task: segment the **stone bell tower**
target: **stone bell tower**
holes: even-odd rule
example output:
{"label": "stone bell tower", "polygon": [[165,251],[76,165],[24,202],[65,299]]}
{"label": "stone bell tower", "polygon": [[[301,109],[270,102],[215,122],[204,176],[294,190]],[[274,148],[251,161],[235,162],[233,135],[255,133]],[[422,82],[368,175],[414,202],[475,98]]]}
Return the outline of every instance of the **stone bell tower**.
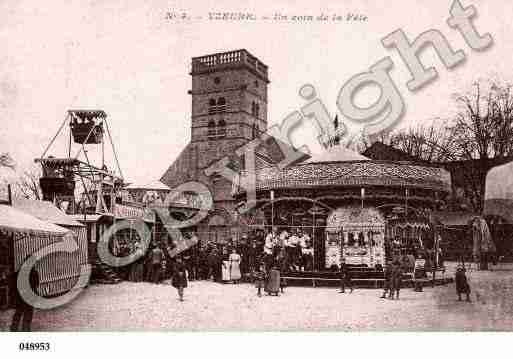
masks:
{"label": "stone bell tower", "polygon": [[246,50],[238,50],[192,58],[192,88],[190,92],[192,99],[191,142],[199,144],[199,151],[205,155],[200,162],[200,167],[206,167],[214,160],[221,158],[254,138],[255,133],[264,132],[267,128],[267,101],[268,67]]}
{"label": "stone bell tower", "polygon": [[[246,50],[238,50],[192,58],[192,88],[189,92],[192,98],[191,143],[197,154],[197,169],[202,174],[207,167],[226,156],[233,158],[236,150],[254,138],[260,133],[267,131],[267,105],[268,67]],[[216,209],[225,215],[234,211],[235,204],[231,194],[232,186],[229,180],[215,175],[203,180],[210,185]]]}
{"label": "stone bell tower", "polygon": [[241,159],[234,155],[237,149],[267,130],[267,107],[268,67],[262,62],[246,50],[242,49],[192,58],[192,66],[190,74],[192,78],[192,87],[190,91],[192,106],[191,131],[191,141],[166,172],[161,180],[172,188],[189,181],[198,181],[207,185],[213,197],[214,207],[204,222],[199,226],[198,230],[216,234],[210,239],[219,240],[228,239],[230,229],[236,224],[235,201],[232,195],[232,183],[219,175],[206,176],[205,169],[227,156],[235,167],[242,168]]}

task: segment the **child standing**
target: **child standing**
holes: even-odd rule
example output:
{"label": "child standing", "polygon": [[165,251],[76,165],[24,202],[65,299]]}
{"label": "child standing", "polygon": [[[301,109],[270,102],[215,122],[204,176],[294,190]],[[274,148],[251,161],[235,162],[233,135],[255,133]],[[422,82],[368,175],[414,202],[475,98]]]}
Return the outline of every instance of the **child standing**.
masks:
{"label": "child standing", "polygon": [[187,276],[186,267],[181,258],[177,257],[175,265],[173,269],[172,284],[177,290],[179,295],[179,300],[182,301],[184,300],[183,295],[184,297],[184,290],[187,286]]}
{"label": "child standing", "polygon": [[455,276],[456,288],[456,289],[458,297],[458,301],[461,301],[461,295],[462,293],[466,294],[466,298],[467,302],[470,302],[470,294],[471,292],[466,275],[466,271],[464,267],[461,265],[457,268]]}
{"label": "child standing", "polygon": [[263,296],[262,295],[261,291],[264,286],[265,275],[266,276],[264,264],[263,263],[259,263],[255,272],[254,273],[255,285],[257,289],[257,296],[259,297]]}

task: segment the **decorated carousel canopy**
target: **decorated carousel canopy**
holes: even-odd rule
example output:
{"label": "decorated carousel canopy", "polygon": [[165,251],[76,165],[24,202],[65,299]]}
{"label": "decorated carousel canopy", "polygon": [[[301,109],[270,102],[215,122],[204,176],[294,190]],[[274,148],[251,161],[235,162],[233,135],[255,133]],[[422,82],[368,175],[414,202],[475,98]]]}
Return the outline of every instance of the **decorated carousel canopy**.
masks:
{"label": "decorated carousel canopy", "polygon": [[331,232],[335,231],[336,232],[340,230],[349,231],[355,229],[367,228],[368,229],[383,229],[385,225],[384,219],[381,213],[377,209],[373,208],[347,207],[342,207],[335,210],[328,216],[326,225],[327,225],[326,230]]}
{"label": "decorated carousel canopy", "polygon": [[51,223],[37,219],[31,215],[20,210],[7,205],[0,205],[0,230],[16,233],[45,233],[62,236],[69,232],[69,230]]}
{"label": "decorated carousel canopy", "polygon": [[[307,162],[282,169],[275,167],[269,167],[258,170],[256,174],[256,190],[264,190],[294,188],[313,188],[339,186],[376,186],[409,187],[439,191],[450,192],[450,175],[445,169],[402,162],[393,162],[360,160],[358,161],[324,162]],[[242,172],[240,180],[242,184],[246,174]],[[242,192],[244,190],[241,186],[238,190]]]}

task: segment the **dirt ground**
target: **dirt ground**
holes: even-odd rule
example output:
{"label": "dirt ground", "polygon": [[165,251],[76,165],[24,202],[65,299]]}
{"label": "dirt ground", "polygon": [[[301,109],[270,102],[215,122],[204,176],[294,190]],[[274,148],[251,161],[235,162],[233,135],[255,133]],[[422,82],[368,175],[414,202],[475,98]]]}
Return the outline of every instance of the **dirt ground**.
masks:
{"label": "dirt ground", "polygon": [[[326,330],[359,331],[408,331],[513,330],[513,305],[510,299],[513,291],[513,265],[499,265],[492,271],[469,271],[468,275],[472,289],[472,303],[458,302],[453,284],[433,288],[429,287],[420,293],[408,288],[402,290],[399,300],[380,299],[381,290],[371,289],[357,289],[353,294],[340,294],[333,288],[288,287],[280,297],[257,297],[255,286],[248,284],[219,284],[206,281],[191,281],[185,292],[185,302],[178,301],[176,290],[169,284],[156,284],[123,282],[115,285],[95,285],[88,288],[73,302],[65,306],[47,311],[35,310],[33,331],[142,331],[259,330]],[[0,312],[0,330],[7,331],[13,310]],[[450,264],[447,273],[452,275],[455,267]]]}

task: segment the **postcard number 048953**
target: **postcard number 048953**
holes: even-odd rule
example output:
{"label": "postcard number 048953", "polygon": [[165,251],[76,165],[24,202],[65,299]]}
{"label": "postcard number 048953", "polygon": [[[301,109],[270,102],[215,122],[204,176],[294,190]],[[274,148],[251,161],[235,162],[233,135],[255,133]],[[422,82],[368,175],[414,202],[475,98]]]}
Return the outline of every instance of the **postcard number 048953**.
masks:
{"label": "postcard number 048953", "polygon": [[49,351],[50,349],[50,343],[48,342],[20,342],[19,345],[19,350],[22,351]]}

